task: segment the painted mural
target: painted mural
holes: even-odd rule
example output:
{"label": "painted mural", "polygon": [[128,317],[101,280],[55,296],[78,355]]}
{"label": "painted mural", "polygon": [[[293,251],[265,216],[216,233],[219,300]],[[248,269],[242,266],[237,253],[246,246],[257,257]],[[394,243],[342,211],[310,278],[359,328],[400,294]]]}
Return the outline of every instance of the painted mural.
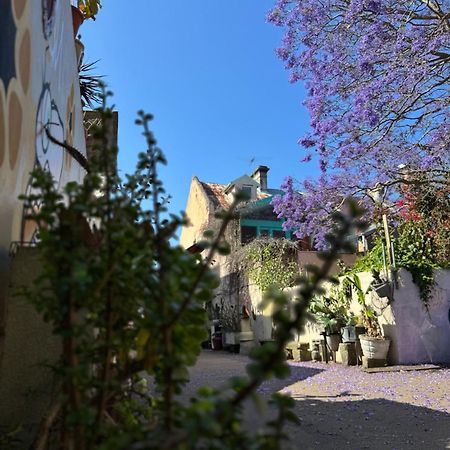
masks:
{"label": "painted mural", "polygon": [[25,212],[17,196],[30,190],[30,171],[37,165],[46,168],[53,176],[57,185],[61,188],[70,180],[80,180],[84,175],[84,171],[61,147],[49,141],[45,129],[58,141],[66,141],[85,155],[85,139],[79,91],[77,66],[70,5],[69,0],[0,0],[0,115],[0,253],[7,253],[11,241],[31,241],[34,235],[34,226],[24,220]]}

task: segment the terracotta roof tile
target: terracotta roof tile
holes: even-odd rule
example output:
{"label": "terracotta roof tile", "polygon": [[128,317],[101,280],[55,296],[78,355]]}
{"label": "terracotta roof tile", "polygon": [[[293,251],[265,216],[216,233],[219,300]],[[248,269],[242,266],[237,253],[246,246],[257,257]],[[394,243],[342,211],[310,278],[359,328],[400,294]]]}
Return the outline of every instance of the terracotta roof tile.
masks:
{"label": "terracotta roof tile", "polygon": [[[220,207],[226,209],[230,207],[230,202],[228,201],[224,192],[227,185],[215,183],[201,182],[202,185],[207,195],[213,202],[216,207]],[[272,196],[270,193],[258,191],[257,196],[257,200],[261,200]]]}
{"label": "terracotta roof tile", "polygon": [[215,183],[211,183],[201,182],[202,185],[206,192],[208,196],[213,202],[216,207],[220,207],[225,209],[229,208],[230,205],[225,196],[224,191],[226,185],[219,184]]}

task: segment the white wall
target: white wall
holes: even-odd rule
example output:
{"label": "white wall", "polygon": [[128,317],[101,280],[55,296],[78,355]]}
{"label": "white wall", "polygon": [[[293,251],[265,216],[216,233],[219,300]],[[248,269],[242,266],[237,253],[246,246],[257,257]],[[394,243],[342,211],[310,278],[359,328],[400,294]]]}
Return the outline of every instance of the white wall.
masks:
{"label": "white wall", "polygon": [[[404,269],[400,269],[397,275],[397,288],[393,290],[393,302],[389,301],[387,297],[379,298],[374,292],[370,291],[366,294],[366,304],[372,307],[379,316],[379,323],[383,333],[391,342],[388,358],[389,364],[446,363],[450,363],[450,270],[435,270],[435,284],[427,309],[420,298],[418,287],[413,283],[411,274]],[[314,339],[320,339],[321,328],[311,321],[306,321],[303,333],[296,337],[297,342],[309,343]],[[261,312],[264,318],[256,326],[255,335],[268,334],[270,309]],[[372,279],[371,273],[359,273],[363,291],[367,291]],[[354,295],[351,305],[352,312],[356,315],[362,310]],[[296,287],[286,291],[294,300]],[[254,302],[257,296],[253,296]]]}
{"label": "white wall", "polygon": [[435,270],[435,285],[427,309],[420,298],[418,287],[414,284],[410,273],[402,268],[398,274],[398,289],[394,289],[394,301],[385,310],[380,319],[380,323],[386,336],[392,340],[391,344],[390,355],[392,362],[400,364],[417,363],[450,363],[450,322],[449,318],[450,304],[450,270]]}

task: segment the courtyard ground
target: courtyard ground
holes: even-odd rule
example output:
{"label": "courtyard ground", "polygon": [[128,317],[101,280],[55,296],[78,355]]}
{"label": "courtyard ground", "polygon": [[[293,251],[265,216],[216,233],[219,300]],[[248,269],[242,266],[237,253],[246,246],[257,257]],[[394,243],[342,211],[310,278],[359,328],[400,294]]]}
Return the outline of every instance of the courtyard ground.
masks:
{"label": "courtyard ground", "polygon": [[[290,362],[291,374],[286,380],[270,380],[260,387],[260,393],[265,396],[279,390],[291,394],[296,401],[295,413],[302,420],[300,425],[288,425],[286,429],[291,439],[290,448],[306,450],[341,449],[369,450],[387,449],[391,450],[410,449],[427,450],[450,449],[450,369],[399,372],[365,373],[358,367],[349,367],[338,364],[330,364],[311,362]],[[191,377],[185,393],[186,398],[195,393],[198,388],[205,385],[217,387],[233,376],[245,374],[245,368],[249,361],[247,356],[222,352],[204,351],[190,373]],[[254,430],[261,423],[254,407],[248,405],[246,412],[247,423]]]}

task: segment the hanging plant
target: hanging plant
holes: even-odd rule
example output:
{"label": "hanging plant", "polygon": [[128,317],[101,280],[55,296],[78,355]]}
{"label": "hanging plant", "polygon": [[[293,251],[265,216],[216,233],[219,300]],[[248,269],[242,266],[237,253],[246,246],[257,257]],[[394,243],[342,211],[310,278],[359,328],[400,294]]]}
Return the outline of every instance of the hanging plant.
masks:
{"label": "hanging plant", "polygon": [[297,260],[297,248],[295,243],[285,239],[260,238],[254,240],[243,248],[241,252],[241,267],[247,274],[250,279],[265,293],[271,287],[282,289],[294,286],[295,282],[299,275],[299,268]]}
{"label": "hanging plant", "polygon": [[93,62],[81,64],[79,68],[79,77],[80,93],[83,104],[93,108],[101,103],[102,88],[103,84],[102,80],[103,76],[91,73],[91,69],[95,71],[98,60]]}

